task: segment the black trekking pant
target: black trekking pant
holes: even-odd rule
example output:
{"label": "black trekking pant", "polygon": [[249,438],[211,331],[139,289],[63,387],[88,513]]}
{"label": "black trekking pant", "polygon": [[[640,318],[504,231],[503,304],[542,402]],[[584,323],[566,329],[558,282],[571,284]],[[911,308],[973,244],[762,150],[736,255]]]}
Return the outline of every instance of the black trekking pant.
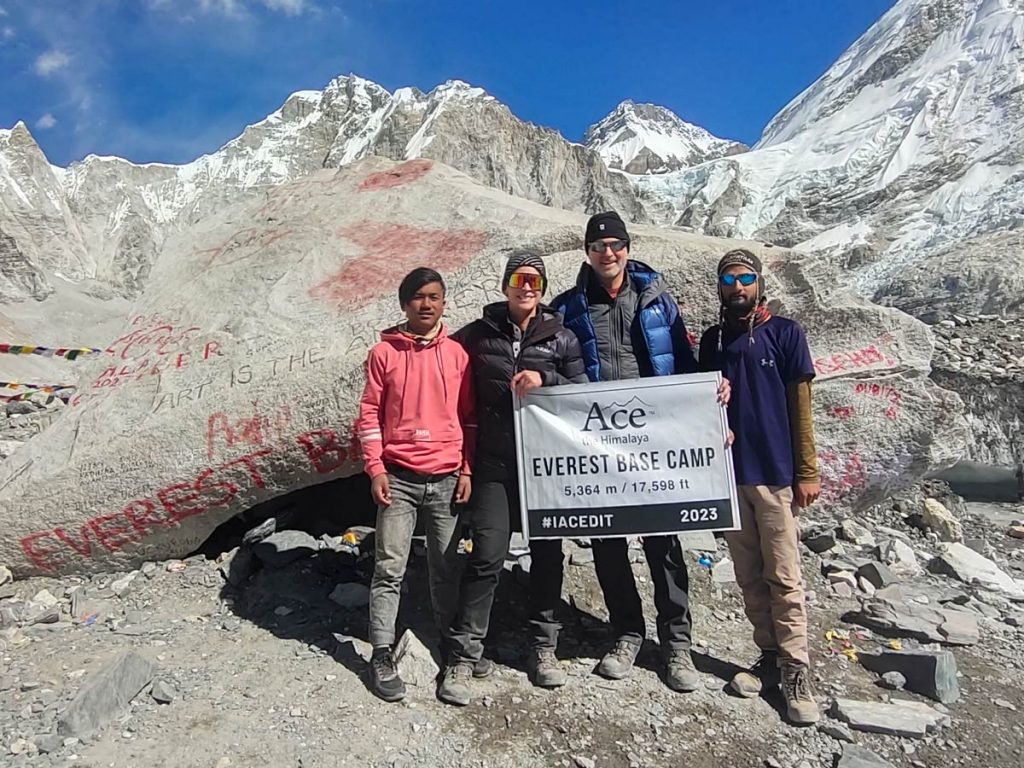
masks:
{"label": "black trekking pant", "polygon": [[[490,480],[475,476],[469,512],[469,521],[473,546],[461,579],[459,605],[451,632],[452,661],[476,662],[482,657],[484,640],[487,634],[496,589],[507,553],[511,531],[519,528],[520,503],[517,479],[513,478]],[[530,542],[531,559],[529,601],[531,640],[533,646],[555,647],[560,626],[554,618],[560,600],[563,574],[563,560],[560,540]]]}
{"label": "black trekking pant", "polygon": [[[689,579],[681,545],[677,536],[652,536],[643,538],[643,547],[653,583],[658,637],[663,650],[688,650],[691,645],[691,620],[688,591]],[[638,593],[628,555],[628,541],[622,538],[593,539],[592,545],[596,571],[612,625],[619,638],[641,643],[647,633],[641,599]]]}

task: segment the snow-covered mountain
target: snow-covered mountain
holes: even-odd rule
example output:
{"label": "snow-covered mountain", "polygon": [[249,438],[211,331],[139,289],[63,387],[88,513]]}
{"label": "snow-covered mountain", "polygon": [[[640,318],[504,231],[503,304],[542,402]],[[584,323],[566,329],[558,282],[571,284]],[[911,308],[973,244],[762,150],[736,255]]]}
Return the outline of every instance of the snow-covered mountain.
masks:
{"label": "snow-covered mountain", "polygon": [[0,133],[0,303],[44,298],[52,292],[54,280],[95,281],[94,290],[131,298],[141,291],[154,257],[171,230],[198,220],[232,202],[322,168],[338,167],[371,154],[397,159],[428,157],[458,168],[478,180],[520,197],[571,210],[619,209],[628,219],[649,220],[628,178],[609,172],[597,152],[566,140],[555,131],[518,120],[508,108],[481,90],[452,80],[425,94],[409,87],[392,92],[357,76],[335,78],[324,90],[293,93],[279,109],[215,152],[185,165],[134,164],[120,158],[91,156],[63,170],[50,164],[23,123]]}
{"label": "snow-covered mountain", "polygon": [[861,292],[919,313],[944,305],[974,312],[1022,311],[1023,275],[1019,231],[1024,221],[1024,2],[1020,0],[900,0],[835,62],[827,72],[774,117],[752,151],[667,174],[634,178],[644,193],[672,207],[671,222],[709,234],[772,241],[822,253],[842,263]]}
{"label": "snow-covered mountain", "polygon": [[1019,259],[1024,202],[1024,0],[900,0],[818,79],[773,119],[752,152],[689,124],[661,107],[626,102],[588,131],[585,144],[570,143],[555,131],[518,120],[509,109],[480,89],[452,80],[427,93],[406,87],[393,93],[358,76],[339,77],[322,90],[295,93],[276,111],[215,152],[182,166],[133,164],[118,158],[90,157],[65,169],[52,167],[23,124],[0,132],[0,303],[46,300],[64,283],[77,285],[97,299],[138,296],[168,234],[236,201],[324,167],[336,167],[374,153],[394,159],[428,157],[452,165],[480,181],[521,197],[572,210],[618,209],[627,219],[679,225],[713,235],[765,240],[819,252],[840,263],[862,293],[923,315],[944,304],[973,313],[1024,309],[1024,270],[1001,268]]}
{"label": "snow-covered mountain", "polygon": [[584,140],[586,146],[598,152],[609,167],[633,174],[656,174],[681,169],[722,157],[747,151],[747,147],[741,143],[716,137],[706,130],[683,120],[666,108],[651,104],[638,104],[626,99],[613,112],[587,130]]}

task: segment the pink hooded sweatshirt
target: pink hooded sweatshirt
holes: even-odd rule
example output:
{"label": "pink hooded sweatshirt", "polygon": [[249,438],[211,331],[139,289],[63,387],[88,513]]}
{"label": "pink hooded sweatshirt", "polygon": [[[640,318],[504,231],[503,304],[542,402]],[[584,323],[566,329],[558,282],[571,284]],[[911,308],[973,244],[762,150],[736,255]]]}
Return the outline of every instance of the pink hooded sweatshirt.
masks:
{"label": "pink hooded sweatshirt", "polygon": [[396,327],[382,331],[380,342],[370,349],[366,364],[366,385],[361,399],[356,432],[362,448],[366,472],[372,478],[385,472],[385,464],[393,464],[420,474],[470,473],[476,438],[476,419],[471,367],[468,355],[460,344],[448,336],[443,324],[437,336],[425,344],[401,332]]}

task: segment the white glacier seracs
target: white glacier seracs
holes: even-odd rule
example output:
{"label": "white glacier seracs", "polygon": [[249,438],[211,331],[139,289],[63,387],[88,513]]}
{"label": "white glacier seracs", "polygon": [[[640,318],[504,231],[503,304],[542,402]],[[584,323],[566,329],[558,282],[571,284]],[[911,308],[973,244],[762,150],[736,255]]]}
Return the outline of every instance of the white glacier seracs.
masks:
{"label": "white glacier seracs", "polygon": [[[848,268],[854,285],[866,296],[898,302],[905,293],[919,297],[921,280],[933,285],[933,302],[974,309],[999,303],[1002,288],[977,281],[951,293],[941,286],[951,284],[947,261],[931,259],[935,254],[968,240],[964,260],[985,259],[985,239],[1019,228],[1024,220],[1024,5],[1018,0],[901,0],[844,53],[829,70],[774,117],[751,152],[656,176],[634,177],[652,210],[666,212],[664,220],[710,234],[768,241],[826,253]],[[1006,293],[1024,291],[1024,277],[1010,274]],[[913,285],[904,278],[909,267],[914,267]]]}

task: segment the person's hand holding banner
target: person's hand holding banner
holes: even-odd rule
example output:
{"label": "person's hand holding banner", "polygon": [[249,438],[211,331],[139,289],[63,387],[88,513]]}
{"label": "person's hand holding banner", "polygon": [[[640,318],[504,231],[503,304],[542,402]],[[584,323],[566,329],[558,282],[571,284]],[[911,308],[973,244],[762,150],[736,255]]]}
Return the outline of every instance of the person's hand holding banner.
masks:
{"label": "person's hand holding banner", "polygon": [[531,370],[524,370],[515,374],[511,380],[510,384],[517,397],[523,397],[528,391],[542,386],[543,382],[539,372]]}

